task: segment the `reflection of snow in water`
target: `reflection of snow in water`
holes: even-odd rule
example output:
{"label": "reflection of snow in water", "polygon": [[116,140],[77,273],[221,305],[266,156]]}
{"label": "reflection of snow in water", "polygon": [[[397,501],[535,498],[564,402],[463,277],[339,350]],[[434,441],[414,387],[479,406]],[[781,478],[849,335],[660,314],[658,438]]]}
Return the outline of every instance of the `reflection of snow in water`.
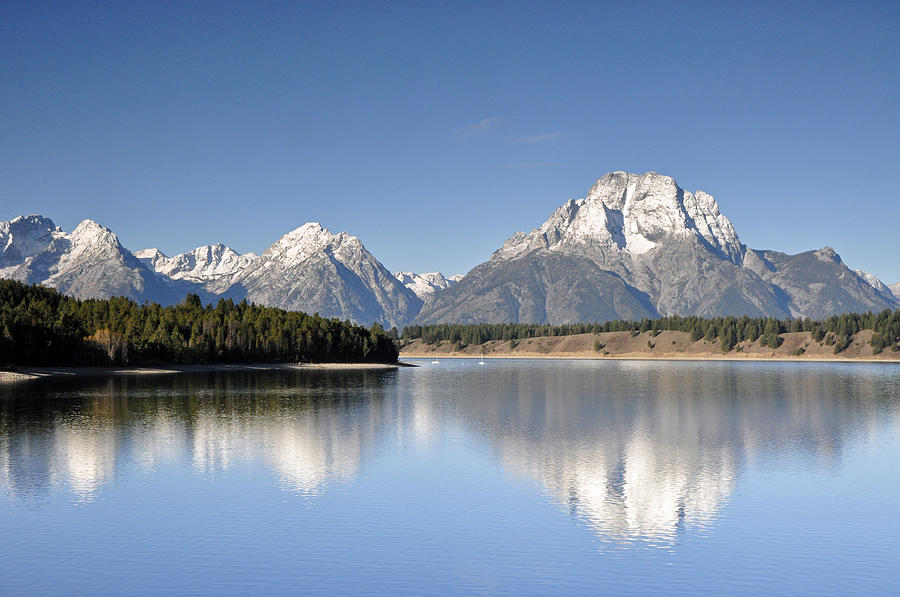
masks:
{"label": "reflection of snow in water", "polygon": [[873,441],[887,427],[900,431],[900,408],[884,397],[897,396],[899,383],[888,377],[855,372],[787,369],[762,375],[753,367],[725,369],[696,382],[697,368],[624,363],[617,379],[608,365],[600,382],[582,373],[565,370],[558,376],[534,366],[472,375],[470,371],[408,374],[401,392],[362,399],[349,398],[346,389],[324,389],[321,399],[273,393],[265,399],[230,399],[228,394],[205,393],[187,409],[162,399],[151,412],[111,408],[102,400],[85,399],[83,416],[57,420],[51,425],[0,433],[0,484],[16,495],[32,495],[48,471],[52,484],[67,485],[80,500],[95,500],[98,489],[115,478],[117,458],[151,474],[162,463],[188,461],[197,474],[212,475],[240,464],[263,462],[282,488],[305,495],[320,494],[329,484],[356,478],[379,438],[390,437],[400,445],[410,439],[418,449],[433,447],[435,438],[458,425],[489,441],[504,468],[535,481],[558,503],[596,531],[602,541],[642,541],[669,546],[683,529],[709,529],[733,491],[740,466],[747,460],[792,452],[811,456],[825,463],[838,461],[848,433]]}
{"label": "reflection of snow in water", "polygon": [[10,460],[10,450],[9,446],[10,442],[9,436],[3,433],[0,437],[0,487],[10,490],[13,488]]}
{"label": "reflection of snow in water", "polygon": [[184,426],[180,424],[175,413],[168,411],[163,411],[140,426],[136,426],[131,432],[131,441],[134,445],[134,457],[141,469],[146,472],[153,472],[160,464],[176,462],[185,451],[188,443],[188,438]]}
{"label": "reflection of snow in water", "polygon": [[[863,437],[877,435],[886,421],[876,395],[892,395],[875,382],[879,376],[858,372],[850,377],[840,370],[821,371],[788,368],[762,375],[751,367],[718,367],[714,372],[693,366],[623,362],[599,366],[581,378],[564,369],[556,378],[543,371],[516,370],[506,378],[488,381],[461,394],[480,397],[459,409],[475,429],[490,438],[505,469],[538,482],[552,499],[598,532],[601,541],[672,545],[683,530],[709,530],[733,492],[741,464],[749,459],[798,454],[828,465],[837,461],[848,433]],[[896,417],[900,410],[894,405],[891,416]],[[504,402],[503,395],[516,397]]]}
{"label": "reflection of snow in water", "polygon": [[109,427],[79,427],[66,425],[59,426],[55,433],[51,471],[54,476],[54,483],[67,482],[73,492],[77,494],[82,501],[92,501],[98,488],[111,480],[114,475],[117,452],[115,428]]}
{"label": "reflection of snow in water", "polygon": [[267,460],[279,476],[282,485],[291,490],[306,494],[315,494],[330,480],[348,480],[358,473],[362,458],[359,431],[355,429],[342,429],[332,420],[308,417],[298,420],[281,421],[266,426],[265,433],[267,437],[265,452]]}
{"label": "reflection of snow in water", "polygon": [[608,538],[671,542],[680,528],[705,528],[714,520],[733,489],[736,474],[734,458],[725,450],[707,454],[699,460],[676,446],[661,446],[640,437],[620,445],[610,445],[599,441],[594,444],[567,445],[563,442],[556,442],[556,453],[546,445],[537,446],[521,438],[504,438],[501,457],[508,470],[537,480],[554,499]]}
{"label": "reflection of snow in water", "polygon": [[352,478],[358,471],[361,459],[360,433],[358,429],[341,426],[338,413],[324,410],[287,414],[281,417],[264,414],[251,417],[237,415],[225,416],[213,413],[199,415],[194,426],[193,461],[195,469],[208,474],[226,470],[237,462],[249,462],[261,455],[277,475],[285,489],[307,494],[317,493],[328,481]]}
{"label": "reflection of snow in water", "polygon": [[245,435],[241,425],[232,417],[222,417],[215,409],[211,409],[207,412],[198,413],[193,425],[193,439],[192,448],[193,466],[199,472],[210,474],[220,471],[228,470],[237,452],[247,451]]}

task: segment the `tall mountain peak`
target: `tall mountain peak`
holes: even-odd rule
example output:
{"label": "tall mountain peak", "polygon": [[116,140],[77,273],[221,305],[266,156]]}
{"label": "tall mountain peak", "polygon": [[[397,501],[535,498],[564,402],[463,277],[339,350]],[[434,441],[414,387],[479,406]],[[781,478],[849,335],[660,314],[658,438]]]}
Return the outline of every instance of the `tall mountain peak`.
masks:
{"label": "tall mountain peak", "polygon": [[330,234],[330,232],[317,222],[308,222],[304,224],[285,234],[284,234],[282,238],[302,238],[312,234],[316,235],[324,232]]}
{"label": "tall mountain peak", "polygon": [[271,261],[273,259],[293,263],[300,262],[323,251],[327,250],[339,256],[339,260],[356,259],[361,258],[361,254],[365,249],[360,240],[346,232],[333,233],[316,222],[309,222],[287,233],[268,248],[262,255]]}
{"label": "tall mountain peak", "polygon": [[544,248],[561,252],[598,253],[604,258],[618,253],[629,259],[643,255],[672,239],[695,239],[737,264],[742,258],[741,243],[731,222],[720,212],[718,204],[712,196],[702,191],[692,193],[682,190],[673,178],[653,172],[638,174],[618,171],[606,174],[593,185],[584,199],[570,200],[557,209],[541,227],[532,230],[531,234],[517,233],[495,254],[495,258],[515,258],[537,248]]}
{"label": "tall mountain peak", "polygon": [[21,215],[7,222],[0,222],[0,267],[16,264],[37,254],[46,248],[54,239],[66,236],[60,227],[56,226],[51,219],[37,214],[31,214],[26,216]]}
{"label": "tall mountain peak", "polygon": [[7,222],[0,222],[0,228],[6,227],[6,229],[27,226],[46,228],[56,231],[61,231],[61,228],[55,225],[51,219],[38,214],[30,214],[26,215],[20,215]]}
{"label": "tall mountain peak", "polygon": [[41,216],[21,216],[9,222],[0,222],[0,276],[28,283],[42,283],[79,298],[125,296],[138,301],[153,300],[169,305],[182,299],[187,292],[199,293],[203,301],[223,297],[239,300],[245,298],[253,302],[369,324],[376,320],[386,326],[402,326],[420,309],[422,301],[399,281],[364,247],[359,239],[344,232],[334,234],[313,221],[287,233],[267,249],[263,255],[240,254],[222,243],[202,246],[170,258],[155,248],[131,252],[123,247],[114,233],[94,220],[84,220],[69,235]]}
{"label": "tall mountain peak", "polygon": [[117,245],[119,244],[117,235],[108,228],[91,219],[86,219],[81,222],[78,225],[69,236],[73,242],[98,243],[103,243]]}
{"label": "tall mountain peak", "polygon": [[894,308],[900,304],[876,279],[850,271],[831,248],[794,255],[747,249],[712,195],[701,190],[692,193],[681,188],[672,177],[652,172],[640,174],[619,171],[605,174],[591,186],[583,199],[571,199],[558,207],[540,227],[514,234],[484,263],[480,264],[455,285],[432,296],[415,319],[416,323],[499,322],[559,323],[679,315],[767,315],[781,318],[803,316],[822,317],[836,313]]}
{"label": "tall mountain peak", "polygon": [[842,263],[841,257],[835,250],[835,249],[829,246],[826,246],[821,249],[816,251],[815,254],[816,258],[823,262],[827,262],[832,261],[838,263]]}
{"label": "tall mountain peak", "polygon": [[326,316],[347,318],[366,323],[378,321],[389,326],[403,325],[421,305],[421,300],[398,280],[372,255],[367,251],[359,239],[344,232],[335,235],[316,222],[310,222],[287,233],[269,247],[234,279],[234,284],[245,291],[247,297],[255,302],[319,313]]}
{"label": "tall mountain peak", "polygon": [[281,251],[296,247],[321,247],[326,245],[334,239],[335,235],[330,231],[317,222],[308,222],[302,226],[295,228],[280,238],[270,246],[268,250],[277,250]]}

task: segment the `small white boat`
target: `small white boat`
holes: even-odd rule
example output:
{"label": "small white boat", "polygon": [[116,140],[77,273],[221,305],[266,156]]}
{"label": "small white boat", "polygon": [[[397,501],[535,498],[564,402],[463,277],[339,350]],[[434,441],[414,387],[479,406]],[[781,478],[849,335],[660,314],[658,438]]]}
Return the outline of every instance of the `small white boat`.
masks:
{"label": "small white boat", "polygon": [[432,364],[439,364],[439,361],[438,360],[434,360],[433,362],[432,360]]}

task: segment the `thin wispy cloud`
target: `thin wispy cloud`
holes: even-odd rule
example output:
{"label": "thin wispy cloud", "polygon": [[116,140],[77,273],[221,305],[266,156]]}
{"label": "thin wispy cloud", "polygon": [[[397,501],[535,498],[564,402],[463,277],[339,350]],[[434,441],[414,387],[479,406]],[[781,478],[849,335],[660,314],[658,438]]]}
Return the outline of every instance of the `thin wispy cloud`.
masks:
{"label": "thin wispy cloud", "polygon": [[555,140],[568,136],[570,133],[563,131],[556,131],[558,132],[553,132],[518,138],[516,141],[519,143],[536,143]]}
{"label": "thin wispy cloud", "polygon": [[460,132],[463,136],[470,137],[486,131],[492,128],[502,121],[501,119],[496,117],[489,117],[491,118],[486,118],[477,123],[465,126]]}

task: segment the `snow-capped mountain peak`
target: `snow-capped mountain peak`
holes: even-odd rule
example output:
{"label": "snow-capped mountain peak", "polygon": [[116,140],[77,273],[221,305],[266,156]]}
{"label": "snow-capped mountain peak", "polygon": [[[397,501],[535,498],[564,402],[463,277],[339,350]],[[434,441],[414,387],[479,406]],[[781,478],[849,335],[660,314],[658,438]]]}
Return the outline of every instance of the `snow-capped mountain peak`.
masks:
{"label": "snow-capped mountain peak", "polygon": [[322,250],[335,242],[341,236],[333,234],[316,222],[309,222],[287,233],[267,249],[263,254],[267,258],[271,259],[275,258],[286,261],[295,262],[301,261],[309,256]]}
{"label": "snow-capped mountain peak", "polygon": [[112,259],[119,263],[125,263],[125,255],[131,255],[120,243],[117,235],[110,230],[91,219],[84,219],[70,234],[66,235],[70,245],[69,249],[61,257],[58,268],[59,272],[63,272],[72,267],[80,267],[82,263],[100,259]]}
{"label": "snow-capped mountain peak", "polygon": [[[13,236],[13,246],[22,244],[15,241],[26,226],[32,245],[29,256],[18,251],[18,262],[0,269],[0,275],[28,283],[38,283],[57,288],[61,291],[79,298],[94,298],[114,296],[128,296],[137,300],[153,297],[164,301],[164,288],[156,282],[152,273],[133,255],[121,245],[116,234],[93,220],[84,220],[70,233],[65,233],[48,219],[40,216],[27,216],[0,224],[0,230],[10,230]],[[14,252],[6,252],[7,257]]]}
{"label": "snow-capped mountain peak", "polygon": [[152,260],[157,259],[168,259],[168,256],[158,249],[159,248],[151,248],[135,251],[134,250],[134,255],[140,259],[148,259]]}
{"label": "snow-capped mountain peak", "polygon": [[136,251],[133,254],[139,259],[149,266],[153,270],[157,271],[157,265],[166,262],[170,259],[157,248],[150,248]]}
{"label": "snow-capped mountain peak", "polygon": [[397,272],[394,275],[402,284],[414,292],[418,297],[424,301],[431,297],[436,291],[445,289],[451,286],[461,279],[463,275],[457,275],[446,277],[439,272],[415,273],[411,272]]}
{"label": "snow-capped mountain peak", "polygon": [[42,251],[56,238],[63,238],[66,234],[48,218],[35,214],[25,216],[21,215],[12,220],[0,223],[0,267],[6,264],[18,263]]}
{"label": "snow-capped mountain peak", "polygon": [[861,269],[857,269],[853,271],[865,282],[880,292],[885,293],[889,295],[893,295],[891,288],[880,280],[877,276]]}
{"label": "snow-capped mountain peak", "polygon": [[566,202],[554,212],[542,226],[529,234],[517,233],[495,254],[495,258],[507,259],[514,258],[537,248],[559,251],[594,249],[605,255],[618,253],[633,257],[644,255],[668,239],[694,237],[725,255],[730,260],[738,264],[742,254],[741,244],[733,225],[720,211],[717,203],[711,195],[702,191],[693,194],[680,189],[673,178],[652,172],[641,174],[614,172],[602,177],[590,188],[585,198]]}
{"label": "snow-capped mountain peak", "polygon": [[334,234],[316,222],[310,222],[284,235],[263,253],[263,257],[267,260],[293,264],[302,262],[325,251],[330,251],[340,262],[355,262],[365,259],[368,254],[360,239],[345,232]]}
{"label": "snow-capped mountain peak", "polygon": [[268,248],[233,280],[236,287],[240,287],[249,299],[264,304],[277,304],[286,308],[298,309],[365,322],[378,321],[388,325],[402,325],[408,316],[407,312],[421,305],[415,294],[406,288],[372,255],[367,251],[359,239],[345,232],[334,234],[317,223],[310,222],[286,234]]}
{"label": "snow-capped mountain peak", "polygon": [[119,245],[118,237],[111,230],[91,219],[85,219],[69,234],[69,238],[73,243],[77,243],[85,245],[94,244],[106,244]]}
{"label": "snow-capped mountain peak", "polygon": [[219,243],[212,245],[206,245],[196,248],[191,251],[169,258],[157,249],[146,249],[133,253],[137,257],[149,265],[158,273],[175,280],[188,280],[203,283],[215,281],[217,288],[221,286],[221,281],[235,275],[242,271],[258,256],[254,253],[240,254],[224,244]]}

